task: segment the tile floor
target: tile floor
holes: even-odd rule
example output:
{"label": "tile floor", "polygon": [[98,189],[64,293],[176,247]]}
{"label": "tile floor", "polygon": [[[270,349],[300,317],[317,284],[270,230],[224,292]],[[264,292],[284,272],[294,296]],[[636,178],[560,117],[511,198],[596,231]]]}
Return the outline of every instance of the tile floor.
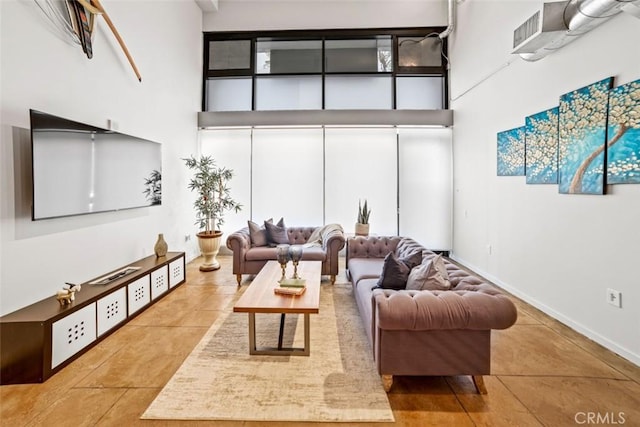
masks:
{"label": "tile floor", "polygon": [[[507,331],[494,331],[492,343],[492,375],[484,377],[489,395],[477,395],[469,377],[397,377],[388,395],[398,426],[565,426],[601,424],[640,426],[640,368],[589,340],[532,307],[514,298],[519,310],[519,321]],[[220,257],[222,270],[202,274],[198,269],[198,260],[187,265],[187,282],[169,294],[42,384],[0,386],[0,426],[213,426],[274,426],[282,423],[154,421],[138,419],[232,298],[237,289],[235,278],[231,273],[231,257]],[[342,272],[338,280],[347,281]]]}

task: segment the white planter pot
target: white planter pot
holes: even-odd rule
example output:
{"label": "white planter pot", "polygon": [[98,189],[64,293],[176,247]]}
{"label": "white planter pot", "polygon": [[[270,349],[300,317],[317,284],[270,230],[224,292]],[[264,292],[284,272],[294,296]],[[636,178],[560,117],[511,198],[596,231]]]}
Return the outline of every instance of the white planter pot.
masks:
{"label": "white planter pot", "polygon": [[220,265],[216,258],[219,251],[222,239],[222,232],[217,231],[209,234],[203,232],[197,233],[198,241],[201,253],[204,258],[204,262],[199,266],[200,271],[210,271],[219,270]]}

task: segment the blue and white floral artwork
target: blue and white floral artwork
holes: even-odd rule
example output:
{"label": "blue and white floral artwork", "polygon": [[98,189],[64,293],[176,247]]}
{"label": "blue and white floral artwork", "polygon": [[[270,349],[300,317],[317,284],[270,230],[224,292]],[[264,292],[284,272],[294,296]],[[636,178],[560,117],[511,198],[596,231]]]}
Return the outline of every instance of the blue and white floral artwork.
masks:
{"label": "blue and white floral artwork", "polygon": [[497,176],[525,176],[525,126],[520,127],[497,133]]}
{"label": "blue and white floral artwork", "polygon": [[525,134],[526,158],[526,180],[527,184],[557,184],[558,180],[558,134],[559,108],[557,107],[526,117]]}
{"label": "blue and white floral artwork", "polygon": [[612,89],[609,95],[609,105],[607,139],[607,184],[632,183],[640,183],[640,79]]}
{"label": "blue and white floral artwork", "polygon": [[560,96],[559,115],[559,192],[575,194],[604,194],[604,164],[606,140],[606,129],[609,91],[612,86],[613,78],[610,77],[585,87]]}

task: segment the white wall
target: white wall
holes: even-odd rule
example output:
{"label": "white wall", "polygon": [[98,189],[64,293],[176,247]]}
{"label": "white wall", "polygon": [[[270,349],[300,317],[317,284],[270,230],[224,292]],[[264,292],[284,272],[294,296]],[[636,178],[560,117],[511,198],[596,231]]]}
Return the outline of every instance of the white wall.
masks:
{"label": "white wall", "polygon": [[[1,100],[0,121],[0,314],[5,314],[54,294],[66,282],[83,282],[153,253],[153,247],[158,233],[163,233],[171,250],[186,250],[189,258],[196,253],[194,239],[185,247],[185,234],[195,234],[192,196],[186,191],[187,171],[181,160],[197,150],[197,129],[196,112],[200,110],[202,53],[202,14],[195,2],[186,0],[154,2],[127,2],[106,0],[102,2],[129,49],[142,75],[142,83],[138,82],[118,44],[102,18],[98,18],[94,39],[94,57],[89,61],[79,46],[65,42],[57,34],[33,1],[2,0],[0,4],[0,38],[1,42],[0,83]],[[119,131],[163,143],[163,205],[157,207],[32,222],[29,215],[30,191],[27,185],[30,162],[20,144],[28,143],[29,108],[103,127],[111,119],[117,121]]]}
{"label": "white wall", "polygon": [[[512,31],[531,15],[540,2],[470,0],[459,5],[457,29],[450,45],[452,65],[452,107],[455,111],[454,142],[454,256],[460,261],[573,328],[636,363],[640,363],[640,283],[636,271],[640,250],[637,243],[640,237],[640,185],[609,185],[605,196],[558,194],[558,185],[527,185],[524,177],[496,177],[496,132],[523,125],[526,116],[556,106],[560,95],[609,76],[614,76],[616,86],[640,78],[640,61],[637,54],[637,42],[640,38],[640,20],[628,15],[620,15],[538,62],[529,63],[509,54]],[[606,303],[605,293],[608,287],[622,291],[622,310]]]}
{"label": "white wall", "polygon": [[447,25],[447,6],[444,0],[291,0],[285,1],[271,0],[267,1],[253,0],[220,0],[218,12],[204,14],[204,31],[275,30],[302,29],[372,28],[436,26]]}

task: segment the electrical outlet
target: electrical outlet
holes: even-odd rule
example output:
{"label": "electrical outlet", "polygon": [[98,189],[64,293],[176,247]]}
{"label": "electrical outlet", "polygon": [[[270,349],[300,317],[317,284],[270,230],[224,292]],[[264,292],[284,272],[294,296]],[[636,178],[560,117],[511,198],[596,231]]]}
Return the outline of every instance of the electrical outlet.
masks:
{"label": "electrical outlet", "polygon": [[612,305],[617,307],[620,308],[622,307],[621,300],[621,292],[613,289],[607,288],[607,302]]}
{"label": "electrical outlet", "polygon": [[187,242],[191,240],[191,236],[190,234],[186,234],[185,237],[185,242]]}
{"label": "electrical outlet", "polygon": [[492,253],[492,245],[490,244],[488,244],[487,247],[488,254],[491,255]]}

